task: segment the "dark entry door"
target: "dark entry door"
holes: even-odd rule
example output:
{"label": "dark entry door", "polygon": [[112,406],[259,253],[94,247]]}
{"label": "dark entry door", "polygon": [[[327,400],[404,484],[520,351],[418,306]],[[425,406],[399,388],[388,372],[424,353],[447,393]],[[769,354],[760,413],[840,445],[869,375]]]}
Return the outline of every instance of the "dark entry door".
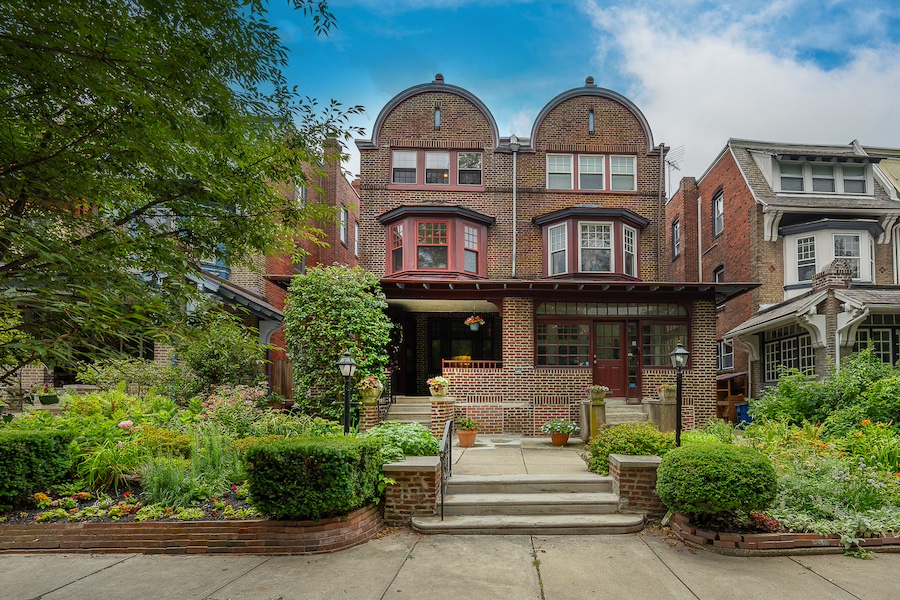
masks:
{"label": "dark entry door", "polygon": [[624,328],[624,323],[618,322],[594,322],[594,331],[593,380],[595,384],[604,385],[610,388],[608,395],[622,397],[626,396],[627,384],[627,353],[625,349]]}

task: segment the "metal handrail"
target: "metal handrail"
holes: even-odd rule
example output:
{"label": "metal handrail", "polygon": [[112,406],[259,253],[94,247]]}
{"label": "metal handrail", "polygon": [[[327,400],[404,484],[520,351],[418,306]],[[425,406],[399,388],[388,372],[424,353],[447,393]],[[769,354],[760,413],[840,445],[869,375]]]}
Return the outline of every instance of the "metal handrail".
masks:
{"label": "metal handrail", "polygon": [[440,508],[441,520],[444,521],[444,500],[449,481],[452,471],[452,438],[455,427],[454,421],[451,419],[446,421],[443,434],[441,441],[439,450],[441,465],[441,483]]}

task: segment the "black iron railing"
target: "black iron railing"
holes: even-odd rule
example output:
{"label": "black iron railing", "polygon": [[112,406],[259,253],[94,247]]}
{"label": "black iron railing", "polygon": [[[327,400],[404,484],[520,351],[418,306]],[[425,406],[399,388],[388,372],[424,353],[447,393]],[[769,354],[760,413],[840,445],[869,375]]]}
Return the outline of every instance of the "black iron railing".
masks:
{"label": "black iron railing", "polygon": [[441,520],[444,520],[444,500],[452,469],[452,440],[455,426],[454,421],[451,419],[446,421],[443,434],[440,445],[441,475],[441,494],[440,498],[441,506],[440,505]]}

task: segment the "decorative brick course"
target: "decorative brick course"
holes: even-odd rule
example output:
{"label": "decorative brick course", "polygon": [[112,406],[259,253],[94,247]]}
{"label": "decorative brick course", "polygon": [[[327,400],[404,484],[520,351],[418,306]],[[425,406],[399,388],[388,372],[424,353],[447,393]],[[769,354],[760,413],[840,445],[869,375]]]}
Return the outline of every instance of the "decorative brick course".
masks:
{"label": "decorative brick course", "polygon": [[281,521],[263,520],[241,521],[93,523],[59,523],[16,525],[0,525],[0,553],[134,553],[157,554],[268,554],[275,555],[328,553],[346,549],[368,541],[382,529],[384,524],[381,507],[373,504],[344,516],[312,521]]}

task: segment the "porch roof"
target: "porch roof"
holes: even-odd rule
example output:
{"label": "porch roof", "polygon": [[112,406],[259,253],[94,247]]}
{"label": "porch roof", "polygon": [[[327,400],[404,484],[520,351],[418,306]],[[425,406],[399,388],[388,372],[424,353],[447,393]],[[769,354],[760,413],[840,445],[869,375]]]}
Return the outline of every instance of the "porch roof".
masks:
{"label": "porch roof", "polygon": [[381,284],[387,298],[449,299],[517,296],[559,299],[560,294],[569,297],[585,296],[599,293],[618,294],[637,294],[632,301],[639,301],[643,298],[651,298],[655,302],[666,301],[671,294],[684,294],[692,296],[714,295],[717,304],[733,298],[761,285],[749,282],[723,283],[701,282],[655,282],[577,279],[506,280],[494,279],[472,280],[408,278],[382,278]]}

